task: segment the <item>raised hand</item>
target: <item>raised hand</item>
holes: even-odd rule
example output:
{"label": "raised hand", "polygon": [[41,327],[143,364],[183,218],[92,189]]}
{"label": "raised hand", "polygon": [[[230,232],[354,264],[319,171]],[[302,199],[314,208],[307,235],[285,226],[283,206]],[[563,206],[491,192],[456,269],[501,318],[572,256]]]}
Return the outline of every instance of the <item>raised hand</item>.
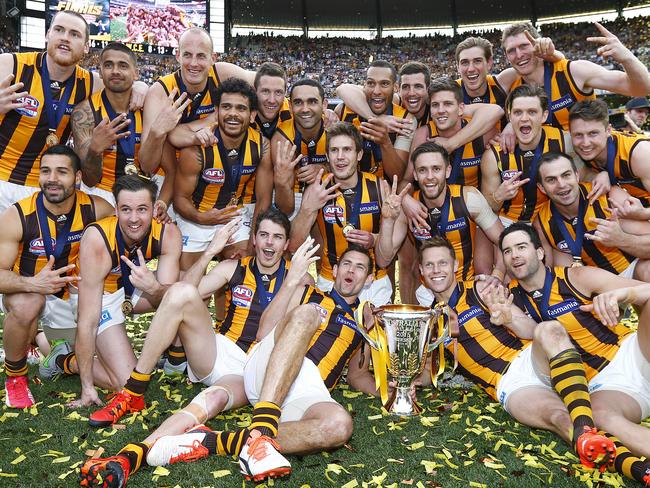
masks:
{"label": "raised hand", "polygon": [[363,138],[371,141],[379,145],[382,145],[391,143],[388,126],[379,118],[373,118],[361,123],[359,130]]}
{"label": "raised hand", "polygon": [[21,91],[25,85],[21,82],[12,84],[14,77],[13,73],[5,77],[0,83],[0,114],[5,114],[12,110],[26,107],[28,103],[16,101],[20,98],[29,95],[27,91]]}
{"label": "raised hand", "polygon": [[526,184],[530,181],[530,178],[520,179],[522,172],[518,171],[511,178],[504,180],[493,194],[493,198],[500,203],[513,199],[517,194],[520,187]]}
{"label": "raised hand", "polygon": [[134,287],[147,293],[155,290],[158,285],[158,283],[154,274],[147,266],[142,252],[139,247],[137,250],[138,266],[125,256],[120,256],[120,258],[131,270],[129,278]]}
{"label": "raised hand", "polygon": [[239,229],[241,226],[242,218],[237,218],[231,220],[217,231],[205,252],[213,256],[220,254],[227,245],[231,244],[231,239]]}
{"label": "raised hand", "polygon": [[172,219],[168,213],[168,208],[167,203],[159,199],[154,202],[153,215],[154,219],[159,223],[164,224],[171,223]]}
{"label": "raised hand", "polygon": [[622,304],[629,298],[630,292],[630,288],[623,288],[610,291],[600,294],[593,298],[592,304],[582,305],[581,310],[595,313],[603,324],[610,327],[614,327],[618,324],[620,311],[618,303]]}
{"label": "raised hand", "polygon": [[512,313],[511,308],[514,298],[513,294],[507,295],[504,286],[491,283],[482,290],[481,296],[490,313],[490,322],[495,325],[503,326],[512,322]]}
{"label": "raised hand", "polygon": [[56,294],[68,284],[80,280],[79,276],[67,276],[68,272],[75,268],[75,264],[71,264],[57,269],[53,269],[55,262],[55,258],[50,256],[45,266],[32,278],[33,292],[46,295]]}
{"label": "raised hand", "polygon": [[428,220],[429,214],[428,210],[424,204],[418,201],[408,194],[402,198],[402,208],[409,223],[411,229],[431,229]]}
{"label": "raised hand", "polygon": [[101,154],[115,144],[117,140],[130,136],[130,131],[123,131],[130,125],[130,121],[126,113],[120,113],[112,121],[107,117],[103,118],[99,124],[93,128],[92,135],[91,150],[97,154]]}
{"label": "raised hand", "polygon": [[399,134],[408,137],[412,134],[413,130],[413,122],[406,118],[401,117],[397,117],[390,115],[382,115],[378,117],[388,129],[389,132]]}
{"label": "raised hand", "polygon": [[301,161],[304,157],[300,153],[296,156],[297,147],[290,142],[291,141],[284,139],[286,140],[278,141],[276,154],[274,160],[274,171],[279,180],[284,181],[291,180],[295,168]]}
{"label": "raised hand", "polygon": [[308,237],[298,248],[293,255],[291,259],[291,265],[287,273],[286,282],[291,284],[291,286],[297,286],[301,281],[304,275],[308,272],[310,265],[320,259],[316,254],[320,246],[315,241],[312,237]]}
{"label": "raised hand", "polygon": [[301,207],[309,211],[316,212],[326,205],[327,202],[340,196],[340,192],[338,191],[340,184],[338,183],[331,186],[327,186],[333,178],[333,174],[329,174],[323,179],[324,170],[321,168],[317,174],[315,181],[306,188],[304,192]]}
{"label": "raised hand", "polygon": [[605,59],[609,57],[622,64],[626,60],[634,57],[630,50],[623,45],[616,35],[607,30],[602,24],[595,22],[595,25],[601,35],[602,36],[588,37],[586,41],[601,45],[597,50],[597,54],[601,56]]}
{"label": "raised hand", "polygon": [[222,209],[214,208],[202,213],[201,221],[202,225],[216,225],[225,224],[238,217],[241,215],[238,206],[234,205],[228,205]]}
{"label": "raised hand", "polygon": [[545,37],[534,38],[528,31],[525,31],[525,34],[528,40],[530,41],[534,48],[534,54],[539,57],[545,60],[554,60],[555,47],[553,42],[551,38]]}
{"label": "raised hand", "polygon": [[175,101],[174,98],[178,92],[177,88],[174,88],[167,97],[167,101],[159,112],[152,126],[152,128],[161,134],[166,134],[176,127],[187,107],[191,101],[188,97],[187,93],[182,93]]}
{"label": "raised hand", "polygon": [[589,204],[593,204],[600,196],[608,194],[611,189],[611,184],[608,173],[605,171],[601,171],[593,178],[592,183],[592,188],[587,197],[589,200]]}
{"label": "raised hand", "polygon": [[621,203],[614,200],[610,200],[610,211],[616,211],[619,217],[634,220],[650,220],[650,209],[645,208],[639,199],[629,195]]}
{"label": "raised hand", "polygon": [[590,218],[590,222],[597,225],[596,230],[592,233],[585,233],[585,238],[598,242],[607,247],[617,247],[621,246],[627,236],[621,227],[618,218],[617,212],[615,210],[608,219],[594,218]]}
{"label": "raised hand", "polygon": [[397,193],[398,187],[398,181],[397,176],[393,176],[392,186],[389,186],[385,179],[381,179],[380,181],[382,193],[384,196],[384,201],[382,207],[382,218],[391,220],[395,220],[400,216],[402,208],[402,201],[410,189],[411,185],[410,182],[401,192]]}

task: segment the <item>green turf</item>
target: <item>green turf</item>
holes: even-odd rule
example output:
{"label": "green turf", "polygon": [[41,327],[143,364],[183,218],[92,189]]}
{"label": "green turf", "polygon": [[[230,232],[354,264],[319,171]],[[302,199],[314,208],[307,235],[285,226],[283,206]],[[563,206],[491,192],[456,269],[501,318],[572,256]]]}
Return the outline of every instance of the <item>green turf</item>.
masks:
{"label": "green turf", "polygon": [[[510,419],[501,408],[477,389],[425,389],[418,393],[425,411],[421,417],[404,419],[382,416],[378,400],[352,391],[343,386],[335,391],[334,396],[354,416],[354,434],[348,446],[335,452],[290,458],[294,471],[290,479],[274,482],[276,486],[297,487],[357,486],[432,487],[508,487],[549,486],[553,487],[598,486],[592,479],[596,474],[576,471],[575,457],[567,453],[570,447],[549,433],[531,430]],[[127,429],[92,430],[85,422],[89,409],[82,409],[77,412],[64,408],[64,404],[79,393],[78,378],[65,378],[30,387],[39,405],[30,411],[13,411],[3,406],[0,412],[0,487],[52,487],[77,485],[77,469],[88,450],[103,447],[108,455],[115,454],[126,442],[142,440],[169,414],[187,403],[200,388],[183,381],[163,378],[158,374],[154,377],[147,393],[150,409],[122,420]],[[138,487],[165,486],[172,487],[243,486],[237,464],[231,459],[213,457],[195,463],[174,465],[158,477],[152,468],[145,468],[129,479],[129,486]],[[250,420],[250,409],[244,409],[214,419],[210,425],[217,429],[233,428]],[[129,329],[137,348],[141,347],[146,317],[130,325]],[[606,485],[623,486],[622,479],[607,473],[604,478]],[[34,366],[29,375],[37,374]]]}

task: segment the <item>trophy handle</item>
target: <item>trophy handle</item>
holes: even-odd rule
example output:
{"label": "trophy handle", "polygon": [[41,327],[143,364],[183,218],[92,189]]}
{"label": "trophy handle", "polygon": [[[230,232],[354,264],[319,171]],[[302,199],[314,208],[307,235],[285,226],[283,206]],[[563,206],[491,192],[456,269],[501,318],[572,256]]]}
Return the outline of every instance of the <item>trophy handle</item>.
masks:
{"label": "trophy handle", "polygon": [[[363,311],[364,311],[366,305],[371,303],[367,301],[363,301],[359,305],[355,311],[355,320],[359,326],[358,331],[365,341],[375,350],[379,351],[381,348],[377,340],[371,337],[367,330]],[[370,330],[379,331],[379,326],[377,316],[373,313],[374,322]]]}
{"label": "trophy handle", "polygon": [[[438,328],[438,335],[435,341],[429,343],[428,348],[428,352],[432,352],[442,344],[449,336],[449,314],[447,306],[444,304],[438,304],[435,308],[439,309],[439,313],[431,319],[437,321],[433,326]],[[444,320],[444,316],[446,316],[448,320]]]}

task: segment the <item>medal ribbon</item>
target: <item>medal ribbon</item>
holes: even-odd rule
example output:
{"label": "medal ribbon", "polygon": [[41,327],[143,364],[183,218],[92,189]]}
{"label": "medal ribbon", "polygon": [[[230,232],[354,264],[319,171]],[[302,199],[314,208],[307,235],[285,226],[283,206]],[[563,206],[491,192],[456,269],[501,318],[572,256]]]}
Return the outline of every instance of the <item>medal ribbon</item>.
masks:
{"label": "medal ribbon", "polygon": [[[464,145],[454,150],[452,154],[453,158],[451,162],[451,170],[450,175],[447,181],[450,184],[459,184],[460,175],[462,171],[462,158],[464,150]],[[467,125],[464,119],[461,119],[461,129]]]}
{"label": "medal ribbon", "polygon": [[[133,162],[135,157],[136,125],[135,120],[135,116],[132,111],[129,111],[127,115],[129,122],[128,130],[131,134],[127,137],[123,137],[117,141],[128,162]],[[109,101],[105,91],[103,89],[101,97],[110,121],[114,120],[117,116],[117,115]]]}
{"label": "medal ribbon", "polygon": [[[302,162],[298,164],[298,167],[303,167],[307,165],[312,163],[313,158],[315,157],[318,144],[318,142],[321,138],[324,132],[324,124],[321,119],[319,131],[316,137],[312,140],[313,144],[311,147],[307,143],[307,162],[305,163]],[[296,128],[294,123],[294,130],[295,134],[294,139],[294,144],[298,152],[302,153],[302,147],[303,139],[300,131]]]}
{"label": "medal ribbon", "polygon": [[208,91],[211,79],[209,77],[206,83],[206,87],[202,91],[197,93],[192,96],[188,91],[183,81],[182,76],[179,69],[176,75],[176,80],[179,87],[179,96],[183,93],[187,93],[187,94],[191,101],[189,111],[183,114],[180,120],[180,123],[185,123],[197,120],[196,112],[201,105]]}
{"label": "medal ribbon", "polygon": [[617,179],[615,174],[615,170],[616,146],[614,140],[614,136],[610,135],[607,142],[607,155],[606,170],[609,176],[611,186],[617,184]]}
{"label": "medal ribbon", "polygon": [[549,62],[544,62],[544,89],[546,93],[548,100],[549,105],[548,114],[545,124],[549,125],[553,125],[553,121],[554,115],[551,109],[552,103],[553,102],[552,95],[552,85],[553,65]]}
{"label": "medal ribbon", "polygon": [[230,165],[230,160],[228,156],[228,152],[223,143],[218,127],[216,127],[214,131],[217,141],[218,150],[224,169],[225,185],[231,192],[232,197],[236,197],[243,170],[243,165],[245,154],[245,148],[248,141],[248,134],[246,134],[240,145],[238,152],[238,159],[235,165]]}
{"label": "medal ribbon", "polygon": [[46,59],[47,53],[42,56],[42,66],[41,73],[42,87],[45,104],[44,108],[47,118],[49,130],[55,133],[64,115],[74,87],[75,76],[74,72],[66,81],[63,90],[58,101],[54,101],[51,92],[51,82],[47,66]]}
{"label": "medal ribbon", "polygon": [[[463,83],[461,81],[461,87],[463,95],[463,101],[465,105],[469,105],[473,103],[478,103],[473,100],[478,97],[470,97]],[[487,87],[486,92],[483,96],[479,97],[481,99],[481,103],[490,103],[490,96],[489,87],[488,89]]]}
{"label": "medal ribbon", "polygon": [[[440,219],[434,226],[433,220],[431,217],[431,212],[429,212],[429,222],[432,232],[439,236],[443,237],[445,235],[449,217],[450,201],[451,197],[449,187],[446,188],[446,193],[444,202],[440,212]],[[421,200],[423,200],[422,193],[420,193]]]}
{"label": "medal ribbon", "polygon": [[[265,308],[272,300],[282,285],[285,273],[285,260],[282,258],[278,269],[275,273],[275,283],[273,292],[268,291],[264,285],[260,271],[255,260],[252,268],[256,283],[256,290],[258,294],[260,305]],[[271,284],[269,281],[269,289]]]}
{"label": "medal ribbon", "polygon": [[[131,269],[124,261],[120,259],[120,256],[126,256],[125,251],[125,243],[120,226],[117,223],[116,228],[116,239],[118,254],[118,260],[120,264],[122,279],[122,283],[125,294],[125,300],[130,300],[134,290],[134,287],[129,278],[131,273]],[[139,266],[137,251],[137,247],[133,247],[133,252],[129,252],[129,258],[134,265]],[[149,235],[148,233],[144,240],[146,248],[142,249],[143,257],[146,256]]]}
{"label": "medal ribbon", "polygon": [[584,219],[586,212],[587,200],[582,194],[582,188],[579,187],[580,192],[579,197],[579,206],[575,230],[576,239],[574,239],[571,235],[567,227],[567,225],[553,203],[551,201],[551,208],[552,218],[560,231],[574,259],[581,259],[584,236]]}
{"label": "medal ribbon", "polygon": [[54,255],[55,261],[61,255],[68,239],[72,225],[74,210],[76,206],[76,197],[73,205],[73,209],[67,217],[62,229],[57,231],[55,243],[55,248],[53,249],[47,213],[43,201],[43,193],[39,192],[36,201],[36,205],[39,228],[47,258]]}
{"label": "medal ribbon", "polygon": [[[536,182],[537,166],[542,154],[545,143],[546,133],[542,130],[542,135],[538,144],[534,151],[534,155],[529,167],[528,176],[527,176],[530,180],[525,186],[525,193],[524,206],[527,207],[526,202],[536,201],[536,197],[537,187]],[[515,156],[516,160],[521,162],[520,166],[522,173],[521,178],[525,179],[526,176],[524,170],[524,159],[521,150],[518,145],[515,148]]]}
{"label": "medal ribbon", "polygon": [[[344,202],[345,215],[346,223],[352,225],[357,229],[359,228],[360,212],[360,208],[362,197],[362,181],[363,179],[361,174],[357,173],[358,180],[355,189],[355,198],[354,203],[348,210],[348,200],[342,195],[338,198],[343,198]],[[340,228],[345,227],[336,213],[335,218]]]}
{"label": "medal ribbon", "polygon": [[553,279],[550,269],[546,267],[546,272],[544,286],[542,293],[542,298],[539,304],[539,314],[535,306],[531,301],[530,295],[519,285],[518,286],[522,293],[525,308],[534,320],[539,323],[545,320],[553,320],[548,314],[548,310],[551,287]]}

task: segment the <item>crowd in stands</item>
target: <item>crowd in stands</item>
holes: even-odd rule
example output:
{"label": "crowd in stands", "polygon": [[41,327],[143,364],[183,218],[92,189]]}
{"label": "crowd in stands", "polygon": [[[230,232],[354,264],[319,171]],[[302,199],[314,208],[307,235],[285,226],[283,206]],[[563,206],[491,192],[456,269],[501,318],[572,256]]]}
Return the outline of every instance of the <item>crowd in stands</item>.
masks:
{"label": "crowd in stands", "polygon": [[[254,69],[264,61],[275,61],[286,68],[290,83],[305,76],[319,79],[325,88],[328,96],[333,97],[336,86],[345,82],[360,83],[364,77],[364,70],[371,58],[388,60],[398,66],[409,60],[417,60],[426,63],[431,69],[434,76],[456,76],[454,53],[456,44],[470,35],[479,35],[490,40],[495,47],[493,72],[497,72],[507,67],[507,61],[500,47],[501,31],[496,29],[488,32],[466,32],[452,37],[438,34],[419,37],[394,38],[388,37],[378,40],[331,37],[305,39],[299,36],[254,35],[232,37],[228,54],[220,55],[219,60],[235,63],[247,69]],[[543,35],[552,38],[557,49],[561,50],[569,59],[586,59],[609,68],[617,68],[596,54],[596,46],[585,41],[587,37],[597,35],[597,31],[591,22],[544,24],[540,29]],[[637,17],[630,19],[619,19],[603,24],[616,35],[646,64],[650,66],[650,17]],[[149,84],[162,74],[170,72],[176,65],[175,57],[150,54],[139,54],[140,78]],[[16,39],[2,27],[3,34],[0,38],[0,52],[10,52],[16,50]],[[97,67],[98,55],[95,50],[89,54],[84,63],[85,67]]]}

